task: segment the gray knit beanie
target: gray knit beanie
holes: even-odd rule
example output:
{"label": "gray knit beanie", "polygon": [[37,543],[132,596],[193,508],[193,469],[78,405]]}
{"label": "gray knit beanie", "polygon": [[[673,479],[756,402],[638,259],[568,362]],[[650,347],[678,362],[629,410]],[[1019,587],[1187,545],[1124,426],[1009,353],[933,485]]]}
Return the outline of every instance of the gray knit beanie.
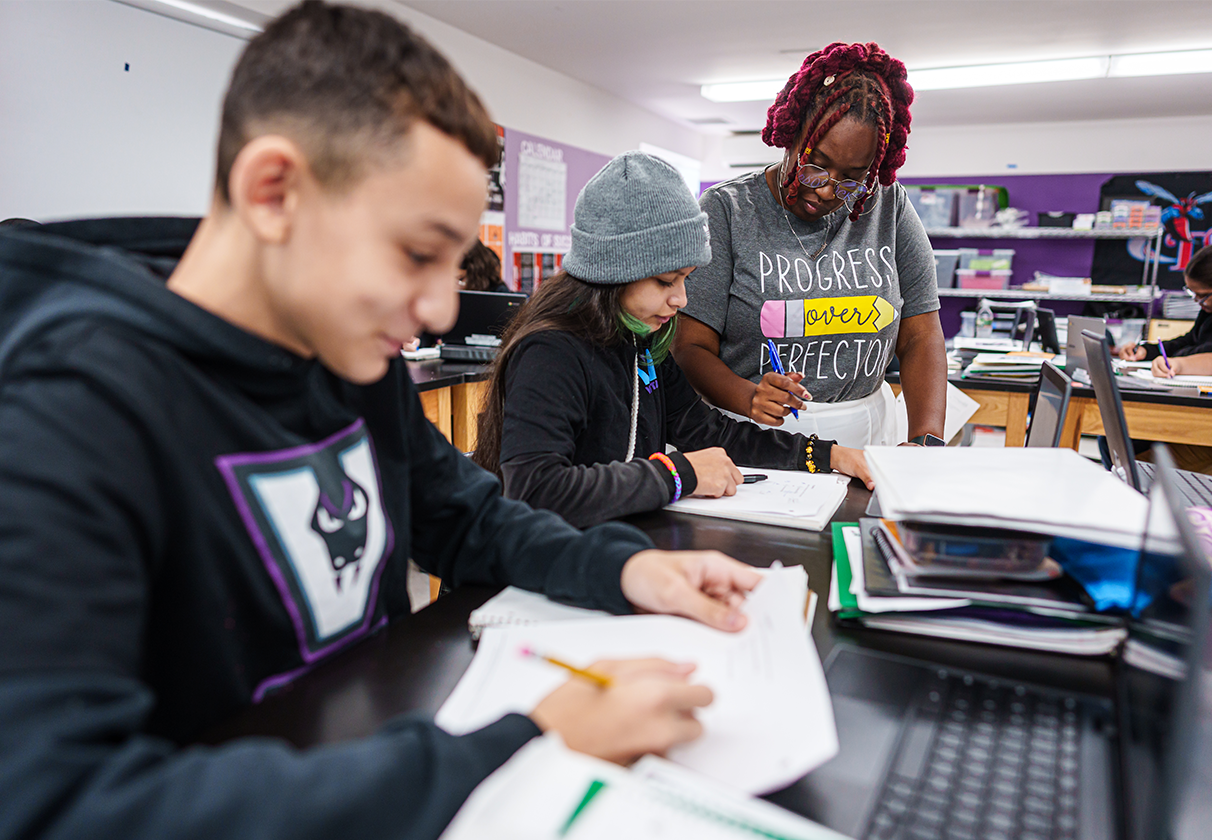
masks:
{"label": "gray knit beanie", "polygon": [[591,178],[577,198],[571,231],[572,247],[561,265],[569,275],[594,284],[619,285],[690,266],[703,266],[711,261],[707,215],[702,211],[678,171],[664,161],[636,150],[618,156]]}

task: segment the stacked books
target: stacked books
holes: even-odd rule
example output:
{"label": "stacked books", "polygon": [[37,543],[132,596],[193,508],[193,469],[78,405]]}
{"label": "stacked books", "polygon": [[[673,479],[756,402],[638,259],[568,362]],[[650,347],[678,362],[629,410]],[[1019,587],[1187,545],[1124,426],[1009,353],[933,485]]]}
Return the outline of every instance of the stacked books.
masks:
{"label": "stacked books", "polygon": [[1082,655],[1099,655],[1113,652],[1126,635],[1119,618],[1098,613],[1080,585],[1064,574],[1050,557],[1037,578],[993,575],[947,575],[913,568],[913,560],[905,561],[906,550],[897,537],[896,523],[869,517],[856,524],[834,523],[834,565],[829,608],[842,620],[853,621],[871,628],[961,640]]}
{"label": "stacked books", "polygon": [[966,379],[1033,383],[1039,380],[1041,368],[1045,360],[1053,358],[1053,354],[1048,353],[1026,352],[1019,351],[1006,353],[982,353],[976,356],[961,375]]}
{"label": "stacked books", "polygon": [[871,447],[866,452],[879,497],[880,515],[853,525],[834,526],[834,578],[829,607],[841,618],[872,627],[941,637],[1085,655],[1109,654],[1125,639],[1121,612],[1130,605],[1147,512],[1147,500],[1111,475],[1068,449],[1034,449]]}

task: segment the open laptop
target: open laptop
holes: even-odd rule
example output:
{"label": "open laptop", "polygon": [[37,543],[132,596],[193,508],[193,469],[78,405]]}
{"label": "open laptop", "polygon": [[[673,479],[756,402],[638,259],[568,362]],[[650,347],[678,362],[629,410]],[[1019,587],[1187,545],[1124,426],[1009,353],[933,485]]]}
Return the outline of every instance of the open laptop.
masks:
{"label": "open laptop", "polygon": [[1062,351],[1059,343],[1054,309],[1042,308],[1036,308],[1036,319],[1035,336],[1039,343],[1041,351],[1058,354]]}
{"label": "open laptop", "polygon": [[[1155,477],[1154,465],[1136,460],[1117,380],[1113,372],[1110,349],[1104,334],[1083,331],[1081,337],[1086,355],[1091,382],[1095,392],[1112,464],[1130,486],[1141,492],[1148,492]],[[1212,476],[1181,470],[1176,473],[1187,506],[1212,506]]]}
{"label": "open laptop", "polygon": [[[870,840],[1161,840],[1170,825],[1187,820],[1192,801],[1201,802],[1208,792],[1184,790],[1198,703],[1212,704],[1212,684],[1204,668],[1212,571],[1173,491],[1173,471],[1163,453],[1151,509],[1171,520],[1167,527],[1151,515],[1148,531],[1181,532],[1181,541],[1168,539],[1165,550],[1140,554],[1137,590],[1187,591],[1186,611],[1165,611],[1171,623],[1162,635],[1173,640],[1167,661],[1141,647],[1143,655],[1114,667],[1115,698],[1101,698],[975,673],[939,662],[921,662],[839,643],[825,663],[842,750],[795,787],[796,810],[848,836]],[[1131,619],[1130,638],[1160,633],[1148,610]],[[1162,677],[1135,663],[1170,665]]]}
{"label": "open laptop", "polygon": [[1059,446],[1072,392],[1072,380],[1050,361],[1045,361],[1041,368],[1039,385],[1025,445],[1029,447],[1055,447]]}
{"label": "open laptop", "polygon": [[1081,340],[1081,333],[1086,330],[1099,334],[1104,334],[1106,330],[1106,323],[1104,319],[1100,318],[1077,316],[1069,316],[1065,349],[1066,367],[1071,373],[1078,370],[1086,370],[1087,364],[1085,347]]}
{"label": "open laptop", "polygon": [[441,341],[440,357],[444,359],[477,362],[491,362],[495,357],[505,327],[528,298],[525,294],[484,292],[460,290],[459,295],[459,309],[456,323],[449,332],[439,336],[423,333],[420,345],[430,347]]}

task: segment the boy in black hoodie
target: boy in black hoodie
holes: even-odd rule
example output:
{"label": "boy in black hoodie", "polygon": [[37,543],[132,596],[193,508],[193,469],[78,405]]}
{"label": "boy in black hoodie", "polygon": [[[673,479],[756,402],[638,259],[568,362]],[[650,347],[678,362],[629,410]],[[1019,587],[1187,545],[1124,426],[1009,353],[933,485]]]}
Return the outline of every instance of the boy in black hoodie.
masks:
{"label": "boy in black hoodie", "polygon": [[474,786],[540,730],[556,730],[572,747],[621,762],[696,737],[695,709],[711,701],[708,689],[689,684],[690,667],[659,661],[600,664],[616,677],[610,689],[569,681],[526,716],[512,715],[467,737],[450,737],[423,720],[401,719],[371,739],[304,753],[267,741],[238,742],[219,749],[182,748],[199,729],[261,697],[407,611],[406,559],[451,582],[514,583],[571,602],[625,613],[635,607],[689,615],[728,630],[744,625],[736,606],[758,573],[718,554],[657,552],[639,531],[615,524],[580,533],[553,516],[501,498],[496,479],[468,462],[427,423],[399,355],[401,341],[423,329],[441,333],[455,318],[457,264],[475,237],[497,140],[480,103],[438,53],[395,21],[379,13],[307,2],[270,24],[240,58],[224,105],[215,200],[205,220],[117,220],[62,223],[0,234],[0,837],[436,837]]}

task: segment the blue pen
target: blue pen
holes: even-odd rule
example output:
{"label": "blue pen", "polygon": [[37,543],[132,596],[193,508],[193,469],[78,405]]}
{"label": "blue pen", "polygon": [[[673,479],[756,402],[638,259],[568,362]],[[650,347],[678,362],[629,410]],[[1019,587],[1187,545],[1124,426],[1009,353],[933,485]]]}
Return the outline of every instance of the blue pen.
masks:
{"label": "blue pen", "polygon": [[[773,371],[781,375],[786,375],[781,362],[777,349],[773,341],[769,338],[767,342],[771,366]],[[797,409],[789,408],[792,414],[797,420],[799,415]]]}
{"label": "blue pen", "polygon": [[1165,364],[1167,370],[1172,371],[1164,346],[1164,342],[1160,338],[1158,342],[1161,356]]}

